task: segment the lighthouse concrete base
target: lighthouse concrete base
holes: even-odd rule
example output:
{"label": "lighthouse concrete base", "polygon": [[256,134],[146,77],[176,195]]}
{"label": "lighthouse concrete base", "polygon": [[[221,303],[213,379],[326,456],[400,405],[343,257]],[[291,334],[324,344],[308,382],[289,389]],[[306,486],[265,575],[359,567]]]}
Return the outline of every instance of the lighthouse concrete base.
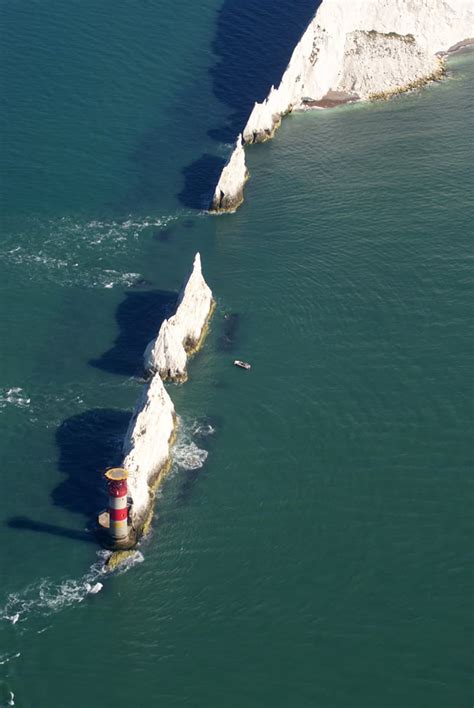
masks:
{"label": "lighthouse concrete base", "polygon": [[134,548],[137,543],[137,535],[135,530],[132,526],[128,525],[128,535],[122,539],[114,539],[110,534],[110,517],[108,511],[102,511],[97,518],[97,527],[96,531],[99,542],[105,548],[109,550],[128,550]]}

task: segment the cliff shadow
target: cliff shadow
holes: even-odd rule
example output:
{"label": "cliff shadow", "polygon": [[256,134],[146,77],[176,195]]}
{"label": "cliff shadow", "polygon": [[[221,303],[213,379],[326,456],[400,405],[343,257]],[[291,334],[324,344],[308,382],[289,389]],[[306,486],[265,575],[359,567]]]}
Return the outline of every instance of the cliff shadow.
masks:
{"label": "cliff shadow", "polygon": [[162,322],[173,313],[177,302],[178,294],[170,291],[152,290],[154,291],[131,291],[126,293],[125,300],[121,302],[117,309],[116,320],[119,327],[119,333],[112,347],[99,358],[90,361],[90,365],[112,373],[128,376],[141,375],[143,371],[142,359],[145,348],[152,339],[156,337]]}
{"label": "cliff shadow", "polygon": [[208,209],[217,183],[225,162],[224,160],[216,156],[209,154],[204,154],[198,160],[183,168],[182,173],[184,177],[184,186],[178,197],[182,204],[186,207],[199,210],[204,209]]}
{"label": "cliff shadow", "polygon": [[212,46],[218,61],[211,69],[214,95],[231,109],[227,124],[211,129],[208,134],[218,141],[232,142],[245,125],[255,101],[261,102],[267,95],[272,84],[278,85],[295,47],[320,5],[319,0],[299,0],[295,2],[275,2],[271,0],[225,0],[218,15],[216,33]]}
{"label": "cliff shadow", "polygon": [[[230,109],[225,123],[218,126],[209,126],[208,135],[215,141],[234,144],[237,134],[243,130],[255,102],[264,100],[272,84],[278,84],[291,56],[292,52],[320,4],[317,0],[300,0],[296,3],[288,2],[276,3],[272,0],[224,0],[217,17],[216,33],[211,47],[216,57],[216,63],[210,70],[214,95]],[[185,185],[178,197],[184,206],[195,209],[207,209],[225,161],[205,153],[200,158],[183,169]]]}
{"label": "cliff shadow", "polygon": [[[106,468],[120,464],[122,442],[130,420],[130,412],[109,409],[93,409],[66,419],[56,431],[56,443],[59,450],[58,468],[65,478],[51,493],[53,504],[86,517],[88,527],[92,529],[98,512],[107,506],[107,495],[103,475]],[[97,543],[95,536],[88,531],[82,531],[44,522],[23,516],[8,518],[6,525],[13,529],[44,533],[89,543]]]}
{"label": "cliff shadow", "polygon": [[122,442],[130,420],[130,412],[108,409],[91,409],[63,421],[56,433],[56,442],[59,452],[58,468],[65,478],[52,492],[53,503],[75,513],[80,513],[92,521],[98,512],[107,505],[106,490],[102,475],[106,468],[120,463]]}

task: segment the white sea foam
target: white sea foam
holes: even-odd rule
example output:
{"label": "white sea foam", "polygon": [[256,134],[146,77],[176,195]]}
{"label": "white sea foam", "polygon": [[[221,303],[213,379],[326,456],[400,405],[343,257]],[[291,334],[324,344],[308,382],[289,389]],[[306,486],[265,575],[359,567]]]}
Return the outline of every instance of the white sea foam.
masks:
{"label": "white sea foam", "polygon": [[15,694],[2,682],[0,682],[0,708],[6,708],[6,706],[15,706]]}
{"label": "white sea foam", "polygon": [[4,655],[0,656],[0,665],[3,665],[14,659],[19,658],[22,654],[19,652],[14,654],[8,655]]}
{"label": "white sea foam", "polygon": [[140,255],[141,249],[140,237],[151,229],[162,229],[181,216],[177,214],[158,217],[128,218],[122,221],[108,221],[92,220],[88,222],[77,222],[69,217],[47,221],[32,217],[27,221],[27,231],[4,235],[3,247],[0,251],[0,261],[12,266],[19,266],[19,275],[31,281],[52,282],[66,287],[75,286],[89,288],[97,288],[130,287],[140,279],[140,274],[132,272],[124,272],[115,267],[118,257],[122,260],[125,252],[131,260],[135,254]]}
{"label": "white sea foam", "polygon": [[31,402],[31,398],[27,396],[21,387],[10,387],[8,388],[0,389],[0,410],[5,408],[9,405],[19,408],[28,408]]}
{"label": "white sea foam", "polygon": [[208,456],[208,451],[199,448],[194,442],[182,443],[177,442],[173,452],[173,457],[174,461],[179,468],[190,470],[198,469],[202,467]]}
{"label": "white sea foam", "polygon": [[[102,588],[108,573],[104,563],[111,554],[107,551],[101,550],[97,552],[98,559],[80,579],[68,579],[61,582],[54,582],[46,577],[26,587],[23,591],[12,593],[8,596],[5,604],[0,610],[0,620],[7,621],[13,623],[26,621],[30,616],[48,616],[56,613],[72,605],[83,602],[86,597],[97,594]],[[144,561],[144,556],[140,551],[136,551],[117,569],[117,574],[122,574],[134,566]],[[1,657],[7,661],[11,658]]]}
{"label": "white sea foam", "polygon": [[192,436],[196,434],[196,430],[200,425],[198,421],[195,421],[189,425],[185,423],[181,417],[178,417],[178,426],[176,442],[172,450],[172,456],[175,467],[179,469],[192,470],[201,468],[204,464],[208,456],[208,452],[206,450],[199,448],[197,444],[192,440]]}
{"label": "white sea foam", "polygon": [[126,572],[132,568],[136,565],[141,564],[145,559],[143,555],[139,550],[135,550],[132,555],[128,556],[123,562],[121,562],[117,569],[113,571],[114,575],[120,575]]}
{"label": "white sea foam", "polygon": [[107,269],[102,273],[100,274],[96,281],[92,282],[92,287],[101,287],[109,289],[119,286],[126,287],[130,287],[138,281],[142,276],[138,273],[121,273],[115,270]]}
{"label": "white sea foam", "polygon": [[206,437],[215,433],[215,428],[211,424],[203,422],[195,421],[191,428],[192,435],[200,437]]}
{"label": "white sea foam", "polygon": [[[93,407],[93,401],[87,400],[90,393],[81,382],[68,381],[53,389],[49,383],[38,379],[35,383],[33,390],[27,392],[19,386],[11,386],[0,388],[0,415],[5,414],[12,408],[22,409],[30,422],[47,428],[56,427],[62,423],[65,419],[89,409]],[[105,396],[108,397],[107,389],[114,390],[125,388],[136,391],[136,380],[133,376],[129,378],[103,381],[99,384],[100,388],[105,390]],[[117,440],[117,449],[121,446],[122,440],[121,435]]]}

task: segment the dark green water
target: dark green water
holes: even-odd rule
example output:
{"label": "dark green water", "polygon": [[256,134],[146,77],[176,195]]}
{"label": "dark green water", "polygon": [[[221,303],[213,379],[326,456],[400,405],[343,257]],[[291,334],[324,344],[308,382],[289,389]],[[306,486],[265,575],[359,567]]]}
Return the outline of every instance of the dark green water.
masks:
{"label": "dark green water", "polygon": [[[308,5],[294,18],[290,7],[253,18],[250,5],[207,0],[194,8],[167,2],[71,3],[24,1],[3,3],[2,215],[0,320],[2,324],[0,395],[2,446],[0,637],[0,704],[32,708],[164,707],[231,708],[463,708],[471,706],[472,590],[471,381],[472,329],[471,234],[473,56],[453,58],[449,81],[391,102],[290,116],[272,142],[247,151],[251,178],[244,207],[234,216],[213,218],[198,210],[208,194],[211,173],[229,149],[221,139],[233,129],[240,105],[262,90],[262,77],[252,70],[257,37],[277,69],[307,20]],[[135,377],[141,353],[198,249],[218,306],[205,347],[191,364],[189,384],[169,388],[182,421],[173,473],[164,486],[152,534],[129,571],[106,579],[100,595],[86,596],[85,584],[97,577],[98,550],[87,528],[104,499],[97,485],[98,471],[114,460],[141,382]],[[248,374],[230,366],[236,356],[253,362]],[[225,331],[224,314],[238,314],[232,338]],[[237,73],[239,49],[244,57],[234,87],[221,62]]]}

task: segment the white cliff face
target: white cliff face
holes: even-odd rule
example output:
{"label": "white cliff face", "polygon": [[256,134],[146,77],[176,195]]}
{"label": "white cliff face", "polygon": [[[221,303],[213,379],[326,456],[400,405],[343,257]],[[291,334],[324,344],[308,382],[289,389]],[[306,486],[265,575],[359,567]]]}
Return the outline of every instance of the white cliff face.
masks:
{"label": "white cliff face", "polygon": [[123,445],[124,459],[122,465],[128,472],[128,484],[129,492],[133,500],[133,522],[138,526],[142,523],[148,511],[151,501],[149,486],[168,462],[170,451],[170,440],[173,434],[175,417],[174,406],[159,376],[155,376],[152,380],[144,389],[137,403],[126,434]]}
{"label": "white cliff face", "polygon": [[239,133],[235,147],[228,161],[224,167],[217,185],[215,191],[209,211],[222,212],[232,212],[243,202],[243,188],[248,176],[248,172],[245,161],[245,153],[242,141],[242,137]]}
{"label": "white cliff face", "polygon": [[147,371],[159,373],[162,379],[168,379],[181,382],[187,378],[186,368],[188,354],[193,352],[199,345],[214,305],[213,301],[212,292],[202,276],[200,253],[197,253],[194,260],[193,269],[184,284],[179,297],[176,313],[162,324],[156,340],[151,341],[144,354],[144,364]]}
{"label": "white cliff face", "polygon": [[[439,58],[418,45],[411,35],[380,34],[374,31],[368,32],[355,31],[346,35],[342,67],[338,79],[337,90],[351,95],[355,94],[362,98],[396,89],[421,80],[425,77],[443,73],[443,64]],[[373,67],[383,63],[383,73],[374,73]]]}
{"label": "white cliff face", "polygon": [[271,137],[283,114],[301,106],[304,98],[321,99],[330,91],[345,91],[357,94],[361,98],[410,86],[439,72],[440,66],[434,54],[447,51],[457,43],[474,36],[474,11],[472,3],[468,0],[323,0],[315,16],[296,47],[278,88],[273,87],[264,103],[256,103],[243,132],[244,142],[261,141]]}

